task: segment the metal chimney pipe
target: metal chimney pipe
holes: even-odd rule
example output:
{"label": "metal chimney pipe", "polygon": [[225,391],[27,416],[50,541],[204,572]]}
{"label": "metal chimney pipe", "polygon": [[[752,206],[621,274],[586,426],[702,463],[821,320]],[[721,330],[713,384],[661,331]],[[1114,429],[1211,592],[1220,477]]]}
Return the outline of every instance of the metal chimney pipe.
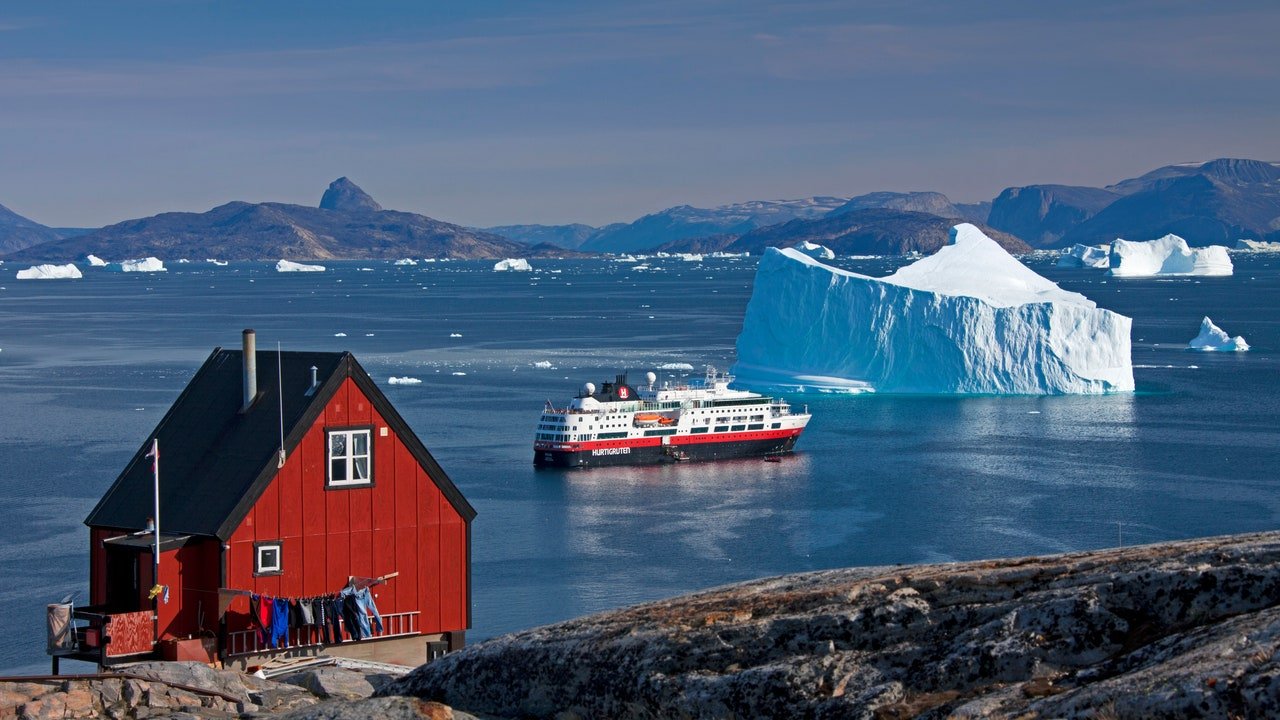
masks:
{"label": "metal chimney pipe", "polygon": [[311,380],[310,384],[310,388],[314,389],[317,386],[318,382],[317,376],[318,368],[314,365],[310,367],[310,376]]}
{"label": "metal chimney pipe", "polygon": [[258,394],[256,376],[256,335],[254,329],[245,329],[242,334],[243,342],[243,404],[240,412],[247,411]]}

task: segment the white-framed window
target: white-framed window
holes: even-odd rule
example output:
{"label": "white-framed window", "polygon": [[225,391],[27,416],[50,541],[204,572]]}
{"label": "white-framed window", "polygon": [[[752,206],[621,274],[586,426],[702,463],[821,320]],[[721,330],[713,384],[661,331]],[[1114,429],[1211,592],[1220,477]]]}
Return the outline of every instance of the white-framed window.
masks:
{"label": "white-framed window", "polygon": [[255,543],[255,558],[254,575],[276,575],[282,573],[282,550],[280,541],[265,542]]}
{"label": "white-framed window", "polygon": [[371,464],[371,428],[357,429],[329,430],[328,435],[328,487],[342,487],[366,485],[372,484]]}

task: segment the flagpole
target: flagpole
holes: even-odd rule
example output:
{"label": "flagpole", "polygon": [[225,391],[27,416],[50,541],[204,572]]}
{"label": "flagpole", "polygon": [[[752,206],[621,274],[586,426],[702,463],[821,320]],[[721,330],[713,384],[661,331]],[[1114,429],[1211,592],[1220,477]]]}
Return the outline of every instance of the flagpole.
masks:
{"label": "flagpole", "polygon": [[159,469],[160,455],[158,445],[158,438],[153,438],[152,454],[153,464],[154,506],[154,537],[155,545],[154,552],[153,585],[159,585],[160,537],[160,508]]}

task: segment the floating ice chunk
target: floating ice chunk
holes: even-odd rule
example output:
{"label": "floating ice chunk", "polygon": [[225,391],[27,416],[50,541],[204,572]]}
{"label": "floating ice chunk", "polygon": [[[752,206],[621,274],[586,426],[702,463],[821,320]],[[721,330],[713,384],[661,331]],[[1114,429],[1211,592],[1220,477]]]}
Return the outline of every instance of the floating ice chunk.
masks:
{"label": "floating ice chunk", "polygon": [[639,261],[635,256],[629,254],[625,254],[614,258],[613,257],[613,262],[622,263],[634,263]]}
{"label": "floating ice chunk", "polygon": [[1242,336],[1229,337],[1227,333],[1218,327],[1207,316],[1203,318],[1199,334],[1188,343],[1188,349],[1202,351],[1216,351],[1231,352],[1248,351],[1250,347]]}
{"label": "floating ice chunk", "polygon": [[1238,239],[1234,249],[1246,251],[1275,252],[1280,252],[1280,242],[1272,242],[1258,241],[1250,239]]}
{"label": "floating ice chunk", "polygon": [[414,266],[419,265],[417,261],[411,258],[403,258],[395,261],[394,265],[399,266]]}
{"label": "floating ice chunk", "polygon": [[1182,237],[1170,234],[1153,241],[1127,241],[1119,238],[1110,245],[1110,275],[1126,277],[1142,277],[1162,275],[1230,276],[1233,271],[1232,262],[1224,245],[1199,248],[1190,248]]}
{"label": "floating ice chunk", "polygon": [[834,252],[825,246],[807,241],[803,241],[795,246],[796,249],[808,256],[818,259],[830,260],[835,258]]}
{"label": "floating ice chunk", "polygon": [[1110,258],[1108,246],[1093,246],[1077,244],[1071,248],[1063,250],[1057,262],[1057,267],[1063,267],[1105,269],[1109,268]]}
{"label": "floating ice chunk", "polygon": [[736,253],[720,251],[717,251],[710,254],[710,257],[717,258],[744,258],[750,256],[750,252]]}
{"label": "floating ice chunk", "polygon": [[702,262],[704,258],[703,254],[687,253],[681,253],[678,255],[683,261],[690,262]]}
{"label": "floating ice chunk", "polygon": [[655,369],[664,370],[692,371],[694,369],[691,364],[685,363],[671,362],[657,365]]}
{"label": "floating ice chunk", "polygon": [[449,337],[452,338],[460,338],[464,336],[460,333],[451,333]]}
{"label": "floating ice chunk", "polygon": [[456,371],[451,373],[454,376],[466,376],[467,373],[459,371]]}
{"label": "floating ice chunk", "polygon": [[549,361],[543,361],[539,361],[532,363],[533,367],[541,369],[553,369],[553,364]]}
{"label": "floating ice chunk", "polygon": [[876,391],[906,393],[1048,394],[1132,391],[1134,386],[1130,354],[1130,318],[1105,310],[1078,293],[1068,292],[1024,266],[970,223],[953,227],[950,242],[936,253],[879,279],[827,266],[794,249],[768,249],[761,261],[737,346],[736,373],[743,383],[837,391]]}
{"label": "floating ice chunk", "polygon": [[154,257],[146,257],[148,258],[131,259],[123,261],[119,263],[113,263],[107,266],[111,270],[122,272],[167,272],[162,261]]}
{"label": "floating ice chunk", "polygon": [[393,376],[388,379],[388,383],[394,385],[417,385],[423,383],[420,379],[412,377],[397,377]]}
{"label": "floating ice chunk", "polygon": [[186,264],[190,263],[190,260],[186,258],[179,258],[176,262],[179,264]]}
{"label": "floating ice chunk", "polygon": [[207,257],[206,262],[207,262],[216,266],[227,266],[229,262]]}
{"label": "floating ice chunk", "polygon": [[303,264],[282,259],[276,264],[275,268],[277,272],[322,272],[326,270],[325,266]]}
{"label": "floating ice chunk", "polygon": [[343,332],[339,332],[334,334],[334,337],[347,337],[347,334]]}
{"label": "floating ice chunk", "polygon": [[493,271],[531,271],[532,268],[526,259],[515,259],[507,258],[496,263],[493,267]]}
{"label": "floating ice chunk", "polygon": [[106,267],[107,262],[92,254],[88,254],[85,258],[90,267]]}
{"label": "floating ice chunk", "polygon": [[25,270],[18,270],[15,278],[21,280],[34,279],[74,279],[83,277],[81,272],[72,262],[64,265],[55,265],[49,264],[33,266]]}

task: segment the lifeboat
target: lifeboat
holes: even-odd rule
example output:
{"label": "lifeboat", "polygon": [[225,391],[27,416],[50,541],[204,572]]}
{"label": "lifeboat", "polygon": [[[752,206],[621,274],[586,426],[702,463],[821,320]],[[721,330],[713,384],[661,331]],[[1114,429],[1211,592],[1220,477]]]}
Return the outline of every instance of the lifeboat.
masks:
{"label": "lifeboat", "polygon": [[659,417],[657,422],[661,425],[668,426],[676,423],[676,419],[669,417]]}
{"label": "lifeboat", "polygon": [[634,416],[633,421],[636,426],[649,426],[656,425],[664,419],[663,417],[655,413],[639,413]]}

